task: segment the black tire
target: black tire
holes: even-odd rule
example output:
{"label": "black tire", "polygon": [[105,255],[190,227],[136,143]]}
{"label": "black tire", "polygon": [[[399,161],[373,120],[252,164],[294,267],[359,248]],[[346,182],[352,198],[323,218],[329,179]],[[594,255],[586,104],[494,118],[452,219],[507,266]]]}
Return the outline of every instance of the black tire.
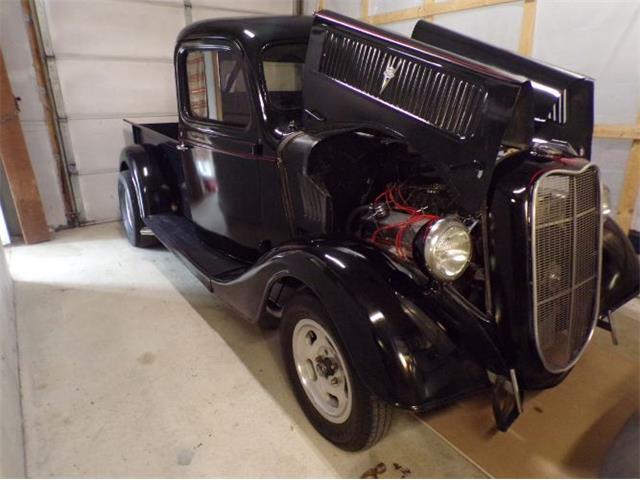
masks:
{"label": "black tire", "polygon": [[[281,326],[281,344],[288,376],[299,404],[307,417],[317,431],[330,441],[344,450],[355,451],[369,448],[380,440],[387,432],[391,423],[393,408],[373,394],[364,386],[345,355],[345,350],[328,315],[318,300],[312,295],[305,293],[299,293],[286,304]],[[318,409],[304,389],[297,371],[294,356],[293,336],[299,322],[309,319],[316,322],[330,335],[338,355],[346,366],[348,383],[351,387],[351,407],[347,417],[340,423],[329,421]]]}
{"label": "black tire", "polygon": [[157,238],[151,235],[142,235],[141,231],[144,226],[142,220],[134,185],[129,171],[125,170],[120,173],[118,179],[118,196],[123,228],[130,243],[134,246],[144,248],[154,246],[158,244]]}

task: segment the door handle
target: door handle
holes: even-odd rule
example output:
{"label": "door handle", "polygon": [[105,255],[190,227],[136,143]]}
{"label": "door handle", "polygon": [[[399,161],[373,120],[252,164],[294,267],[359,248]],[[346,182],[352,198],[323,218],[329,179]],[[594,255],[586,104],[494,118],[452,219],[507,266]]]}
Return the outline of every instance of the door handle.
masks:
{"label": "door handle", "polygon": [[186,145],[183,141],[179,141],[181,142],[177,144],[176,149],[179,151],[187,151],[191,149],[192,147],[188,145]]}

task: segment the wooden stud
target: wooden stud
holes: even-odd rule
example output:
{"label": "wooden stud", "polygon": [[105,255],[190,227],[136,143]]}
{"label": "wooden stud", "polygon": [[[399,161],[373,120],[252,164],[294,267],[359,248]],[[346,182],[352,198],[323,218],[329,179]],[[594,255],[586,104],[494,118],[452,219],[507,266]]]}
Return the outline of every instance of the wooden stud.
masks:
{"label": "wooden stud", "polygon": [[536,0],[524,0],[522,21],[520,38],[518,51],[522,55],[527,56],[531,56],[533,48],[534,32],[535,28],[536,6]]}
{"label": "wooden stud", "polygon": [[369,0],[361,0],[360,11],[360,19],[365,22],[369,22],[369,4],[370,4]]}
{"label": "wooden stud", "polygon": [[318,0],[317,11],[322,10],[326,8],[325,1],[326,0]]}
{"label": "wooden stud", "polygon": [[0,50],[0,159],[3,164],[11,192],[24,241],[29,244],[50,240],[50,235],[33,169],[31,164],[18,113],[18,108],[10,84],[2,52]]}
{"label": "wooden stud", "polygon": [[620,139],[629,139],[636,140],[640,139],[640,126],[636,125],[601,124],[594,127],[594,136],[599,138]]}
{"label": "wooden stud", "polygon": [[69,225],[77,225],[78,219],[72,186],[66,169],[66,165],[63,155],[62,143],[57,125],[57,120],[53,100],[48,89],[46,75],[46,68],[42,59],[36,26],[36,17],[29,0],[22,0],[22,9],[33,62],[34,70],[39,92],[40,100],[43,109],[53,155],[56,162],[66,217]]}
{"label": "wooden stud", "polygon": [[[632,143],[627,163],[625,169],[624,181],[618,205],[617,216],[617,222],[625,233],[629,232],[632,222],[637,197],[640,190],[640,138],[636,138]],[[640,115],[639,113],[637,128],[640,129]]]}
{"label": "wooden stud", "polygon": [[450,0],[442,2],[426,2],[419,6],[392,12],[388,12],[376,15],[370,17],[369,23],[376,25],[427,17],[447,13],[506,3],[512,3],[519,0]]}
{"label": "wooden stud", "polygon": [[[424,0],[423,3],[423,8],[425,12],[429,11],[430,8],[435,4],[435,0]],[[435,17],[434,15],[425,15],[424,19],[430,22],[433,22]]]}

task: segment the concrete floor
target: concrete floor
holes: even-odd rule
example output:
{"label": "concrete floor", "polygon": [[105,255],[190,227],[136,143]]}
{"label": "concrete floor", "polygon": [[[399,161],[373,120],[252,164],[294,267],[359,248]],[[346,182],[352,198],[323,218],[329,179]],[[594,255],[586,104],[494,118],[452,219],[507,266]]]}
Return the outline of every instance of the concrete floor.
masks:
{"label": "concrete floor", "polygon": [[[397,411],[389,436],[369,451],[348,454],[332,446],[313,430],[299,408],[288,385],[281,359],[277,332],[265,332],[250,324],[208,292],[172,254],[161,248],[142,250],[128,246],[117,222],[58,233],[54,241],[42,245],[12,247],[6,251],[15,283],[28,476],[35,477],[358,477],[381,461],[389,468],[382,478],[401,477],[401,472],[393,468],[394,462],[411,470],[410,477],[484,477],[481,472],[412,415]],[[637,321],[620,321],[621,350],[638,360],[640,302],[637,298],[617,314]]]}
{"label": "concrete floor", "polygon": [[15,285],[26,440],[27,471],[30,477],[184,477],[189,476],[276,477],[358,477],[381,461],[390,469],[383,477],[401,477],[401,473],[393,468],[394,462],[411,470],[410,477],[483,477],[482,473],[411,415],[398,411],[390,435],[369,451],[348,454],[332,446],[313,430],[297,405],[284,374],[276,332],[265,332],[247,323],[203,287],[173,255],[163,249],[141,250],[128,246],[116,222],[58,233],[51,243],[7,250]]}

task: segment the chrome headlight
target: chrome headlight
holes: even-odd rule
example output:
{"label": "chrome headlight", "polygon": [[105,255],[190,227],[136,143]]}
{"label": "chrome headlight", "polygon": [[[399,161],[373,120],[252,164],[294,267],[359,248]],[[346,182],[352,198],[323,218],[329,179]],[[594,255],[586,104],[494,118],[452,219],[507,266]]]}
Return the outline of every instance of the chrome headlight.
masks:
{"label": "chrome headlight", "polygon": [[431,225],[424,241],[423,252],[424,260],[429,271],[436,279],[443,281],[453,281],[460,277],[466,269],[469,263],[471,255],[471,240],[468,229],[459,221],[451,218],[442,218]]}
{"label": "chrome headlight", "polygon": [[607,186],[603,184],[602,187],[601,210],[602,215],[609,215],[611,212],[611,207],[610,190]]}

